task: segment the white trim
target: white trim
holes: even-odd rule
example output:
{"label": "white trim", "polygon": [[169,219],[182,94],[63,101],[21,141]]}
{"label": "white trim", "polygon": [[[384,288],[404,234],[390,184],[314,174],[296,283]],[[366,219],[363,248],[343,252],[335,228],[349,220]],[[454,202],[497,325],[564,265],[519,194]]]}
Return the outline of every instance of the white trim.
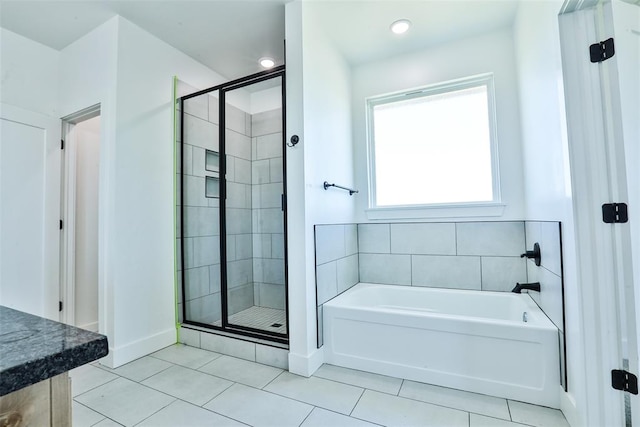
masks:
{"label": "white trim", "polygon": [[76,135],[74,129],[75,125],[68,122],[63,121],[63,139],[65,143],[65,148],[63,156],[63,177],[61,211],[61,218],[65,221],[61,236],[61,298],[64,303],[60,321],[70,325],[75,325],[75,240],[76,180]]}
{"label": "white trim", "polygon": [[[494,77],[492,72],[439,83],[366,98],[366,123],[368,195],[369,195],[367,215],[372,219],[413,218],[456,216],[498,216],[494,211],[475,211],[467,210],[465,214],[457,213],[455,209],[460,208],[465,209],[470,205],[476,207],[492,205],[497,206],[501,201],[501,194],[496,104]],[[376,195],[375,155],[374,138],[373,110],[375,106],[417,98],[435,95],[472,88],[485,86],[487,90],[487,100],[488,104],[492,185],[493,200],[484,202],[477,202],[446,204],[431,204],[400,206],[381,206],[377,204]],[[393,210],[397,211],[393,215],[383,214],[379,216],[375,212],[390,212]],[[454,208],[449,215],[444,214],[443,208]],[[436,209],[438,213],[429,213],[431,209]],[[407,210],[406,215],[400,212]]]}
{"label": "white trim", "polygon": [[176,343],[176,330],[174,325],[172,327],[161,332],[127,344],[117,347],[110,346],[108,355],[99,361],[110,368],[116,368],[131,361],[142,357]]}
{"label": "white trim", "polygon": [[324,362],[324,351],[322,346],[320,349],[316,349],[306,356],[295,353],[289,352],[288,357],[289,372],[306,377],[310,377]]}
{"label": "white trim", "polygon": [[567,394],[561,386],[560,389],[560,409],[570,425],[571,426],[578,427],[586,424],[582,421],[574,397],[568,393]]}
{"label": "white trim", "polygon": [[[75,325],[75,270],[76,252],[75,248],[76,236],[76,182],[77,160],[77,136],[75,130],[77,124],[100,115],[100,104],[97,104],[62,118],[62,137],[65,147],[62,159],[62,170],[61,215],[64,225],[61,235],[60,271],[61,285],[60,297],[63,302],[63,310],[60,316],[61,321],[70,325]],[[103,305],[98,303],[98,317],[100,317]],[[99,256],[98,262],[99,266],[102,261]]]}
{"label": "white trim", "polygon": [[607,137],[601,93],[601,64],[590,64],[587,47],[599,39],[597,30],[598,10],[588,9],[560,15],[560,32],[569,142],[577,256],[577,278],[581,291],[579,297],[581,328],[580,334],[584,344],[584,366],[582,390],[573,390],[585,399],[579,403],[585,425],[624,425],[623,413],[624,407],[623,394],[611,388],[610,370],[621,365],[622,358],[617,293],[616,242],[614,227],[602,222],[600,205],[612,200],[610,166],[607,160],[612,142]]}
{"label": "white trim", "polygon": [[451,205],[447,204],[437,205],[432,205],[428,207],[420,206],[384,207],[371,208],[365,210],[368,219],[373,220],[402,219],[437,218],[466,218],[493,217],[498,217],[502,216],[506,207],[505,203],[470,203],[468,204],[459,204]]}

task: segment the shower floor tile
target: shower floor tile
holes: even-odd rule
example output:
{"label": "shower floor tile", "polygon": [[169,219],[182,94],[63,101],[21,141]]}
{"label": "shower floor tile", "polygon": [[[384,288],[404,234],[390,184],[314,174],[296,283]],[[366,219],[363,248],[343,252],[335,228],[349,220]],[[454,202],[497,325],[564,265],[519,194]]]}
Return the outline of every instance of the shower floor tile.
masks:
{"label": "shower floor tile", "polygon": [[[229,323],[235,325],[247,327],[284,334],[286,333],[286,315],[284,310],[270,308],[257,306],[252,306],[229,317]],[[221,326],[221,320],[213,324],[217,326]]]}

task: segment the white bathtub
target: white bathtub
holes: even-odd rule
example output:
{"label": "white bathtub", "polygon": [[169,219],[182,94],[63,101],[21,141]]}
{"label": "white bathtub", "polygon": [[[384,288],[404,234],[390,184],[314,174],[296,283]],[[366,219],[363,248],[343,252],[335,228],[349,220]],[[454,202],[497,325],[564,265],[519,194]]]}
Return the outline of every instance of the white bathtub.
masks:
{"label": "white bathtub", "polygon": [[[324,354],[326,363],[473,392],[558,408],[560,387],[558,330],[528,295],[500,292],[485,292],[360,283],[324,305]],[[526,311],[527,323],[522,319]]]}

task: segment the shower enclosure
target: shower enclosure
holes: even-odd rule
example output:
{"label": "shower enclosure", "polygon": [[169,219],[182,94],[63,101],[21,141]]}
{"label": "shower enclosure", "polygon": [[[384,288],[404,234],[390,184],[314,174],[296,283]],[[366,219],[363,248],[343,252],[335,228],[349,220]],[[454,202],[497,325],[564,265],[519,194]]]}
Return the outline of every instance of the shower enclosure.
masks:
{"label": "shower enclosure", "polygon": [[284,139],[283,134],[285,116],[284,93],[284,66],[271,71],[260,73],[181,97],[178,104],[180,119],[178,150],[180,154],[178,211],[179,215],[179,278],[182,290],[180,305],[183,323],[221,330],[282,343],[288,343],[286,257],[286,185]]}

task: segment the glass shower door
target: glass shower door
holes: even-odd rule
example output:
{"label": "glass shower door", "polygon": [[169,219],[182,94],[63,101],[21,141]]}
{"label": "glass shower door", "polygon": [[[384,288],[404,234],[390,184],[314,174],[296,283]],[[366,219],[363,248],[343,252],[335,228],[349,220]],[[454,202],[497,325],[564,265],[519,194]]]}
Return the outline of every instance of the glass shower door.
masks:
{"label": "glass shower door", "polygon": [[181,271],[178,272],[183,284],[182,292],[184,320],[199,325],[221,325],[222,319],[220,220],[220,150],[218,126],[218,117],[219,91],[213,91],[182,100],[182,123],[180,137],[180,168],[179,173],[180,185],[179,202],[181,206],[180,227],[181,231],[180,246],[182,256]]}
{"label": "glass shower door", "polygon": [[223,277],[226,287],[223,297],[227,303],[223,307],[228,327],[278,337],[287,335],[285,252],[285,192],[283,120],[283,73],[240,83],[220,92],[225,105],[219,119],[225,123],[223,135],[224,168],[225,172],[223,206],[225,229],[223,240],[225,271]]}

